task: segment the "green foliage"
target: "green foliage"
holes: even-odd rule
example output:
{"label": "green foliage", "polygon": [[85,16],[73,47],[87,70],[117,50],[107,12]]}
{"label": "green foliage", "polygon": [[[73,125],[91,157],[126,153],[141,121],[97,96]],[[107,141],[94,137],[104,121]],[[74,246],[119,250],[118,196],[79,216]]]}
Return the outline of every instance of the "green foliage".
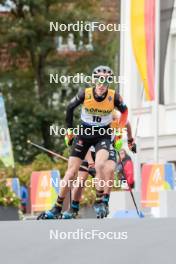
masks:
{"label": "green foliage", "polygon": [[37,171],[40,170],[51,170],[53,166],[53,163],[49,157],[45,154],[40,154],[38,155],[37,155],[33,163],[32,162],[32,166],[33,170]]}
{"label": "green foliage", "polygon": [[32,172],[32,166],[30,165],[22,165],[18,163],[16,163],[16,175],[19,179],[21,185],[24,185],[29,187],[30,183],[30,179]]}
{"label": "green foliage", "polygon": [[27,165],[23,165],[17,164],[16,169],[16,173],[19,178],[21,184],[28,186],[30,185],[30,178],[33,171],[49,170],[58,169],[60,170],[60,166],[62,167],[64,168],[64,166],[60,165],[58,161],[57,162],[52,160],[48,155],[42,153],[42,154],[37,155],[32,163]]}
{"label": "green foliage", "polygon": [[37,155],[34,159],[34,160],[31,164],[23,165],[19,164],[21,163],[16,163],[15,166],[15,171],[11,168],[5,168],[7,167],[0,168],[0,181],[5,181],[6,178],[10,178],[17,177],[19,178],[20,184],[24,185],[29,187],[30,183],[30,178],[33,171],[49,170],[53,170],[55,169],[60,171],[61,175],[61,177],[63,177],[67,168],[67,162],[66,162],[62,160],[54,160],[49,157],[48,156],[48,155],[42,153],[42,154]]}
{"label": "green foliage", "polygon": [[0,205],[4,206],[8,206],[19,207],[20,205],[20,200],[15,193],[11,191],[9,187],[8,187],[4,184],[3,183],[0,187]]}

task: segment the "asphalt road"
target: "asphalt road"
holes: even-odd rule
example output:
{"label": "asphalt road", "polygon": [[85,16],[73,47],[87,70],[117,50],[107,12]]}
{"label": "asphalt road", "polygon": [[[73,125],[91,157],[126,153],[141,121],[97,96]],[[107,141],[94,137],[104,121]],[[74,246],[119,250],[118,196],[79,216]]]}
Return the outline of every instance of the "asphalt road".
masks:
{"label": "asphalt road", "polygon": [[0,263],[3,264],[34,264],[38,263],[47,264],[65,263],[88,264],[92,263],[101,264],[167,264],[176,264],[176,219],[172,219],[107,219],[103,220],[93,219],[67,220],[35,221],[17,221],[0,222]]}

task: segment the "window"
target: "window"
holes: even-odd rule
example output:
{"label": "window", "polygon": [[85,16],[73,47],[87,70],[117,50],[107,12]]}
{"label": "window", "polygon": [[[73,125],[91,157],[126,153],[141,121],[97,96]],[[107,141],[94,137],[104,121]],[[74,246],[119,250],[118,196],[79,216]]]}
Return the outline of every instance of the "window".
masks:
{"label": "window", "polygon": [[89,51],[93,50],[92,37],[92,32],[84,32],[84,35],[80,30],[79,35],[79,41],[80,42],[76,43],[76,37],[73,33],[69,33],[67,37],[65,38],[61,36],[58,36],[56,39],[56,46],[57,50],[62,52],[63,51],[74,51],[85,50]]}

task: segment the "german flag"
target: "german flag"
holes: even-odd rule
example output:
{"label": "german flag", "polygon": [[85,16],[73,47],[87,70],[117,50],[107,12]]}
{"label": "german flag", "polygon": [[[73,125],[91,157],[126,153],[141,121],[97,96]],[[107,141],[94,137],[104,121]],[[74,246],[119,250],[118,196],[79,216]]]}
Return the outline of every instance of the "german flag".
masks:
{"label": "german flag", "polygon": [[[147,100],[151,101],[155,99],[154,89],[154,85],[155,71],[154,73],[155,65],[155,16],[157,11],[155,7],[156,7],[156,0],[131,0],[131,33],[133,49],[135,57],[141,78],[143,82],[146,98]],[[164,73],[167,45],[171,19],[174,5],[174,0],[160,0],[160,46],[161,44],[160,53],[160,85],[159,89],[160,97],[160,103],[164,103]]]}

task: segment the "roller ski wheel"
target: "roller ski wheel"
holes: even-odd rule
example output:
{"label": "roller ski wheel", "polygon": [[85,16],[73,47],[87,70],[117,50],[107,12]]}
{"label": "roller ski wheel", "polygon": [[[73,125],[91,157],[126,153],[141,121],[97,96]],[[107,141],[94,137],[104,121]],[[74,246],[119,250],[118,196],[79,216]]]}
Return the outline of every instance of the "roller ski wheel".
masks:
{"label": "roller ski wheel", "polygon": [[106,217],[107,211],[106,213],[106,208],[104,203],[95,203],[93,207],[94,207],[95,212],[98,219],[102,219],[102,218]]}
{"label": "roller ski wheel", "polygon": [[55,205],[51,210],[42,212],[37,218],[37,220],[51,220],[62,219],[62,214],[59,208],[59,211],[58,209]]}

